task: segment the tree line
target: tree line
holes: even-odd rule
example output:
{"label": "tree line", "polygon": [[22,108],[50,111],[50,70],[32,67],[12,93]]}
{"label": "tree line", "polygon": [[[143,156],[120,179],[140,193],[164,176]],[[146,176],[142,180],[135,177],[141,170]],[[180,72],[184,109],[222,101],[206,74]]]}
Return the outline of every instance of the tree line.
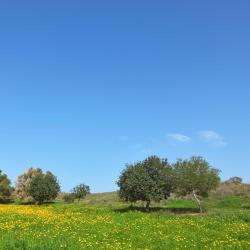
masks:
{"label": "tree line", "polygon": [[[139,161],[133,164],[127,164],[119,177],[117,183],[119,189],[118,193],[121,200],[132,203],[139,201],[145,202],[146,209],[148,209],[152,201],[159,202],[164,199],[168,199],[172,193],[178,196],[182,196],[191,195],[197,204],[202,213],[201,199],[208,196],[210,191],[217,188],[220,181],[219,174],[220,170],[211,166],[203,157],[193,157],[184,160],[179,159],[174,163],[170,164],[167,159],[162,159],[156,156],[151,156],[142,161]],[[7,176],[0,171],[0,202],[8,202],[13,196],[17,201],[41,204],[48,201],[53,201],[58,195],[60,191],[60,186],[57,177],[49,171],[44,172],[39,168],[29,168],[27,171],[18,177],[15,188],[11,187],[11,183]],[[64,195],[64,200],[70,203],[77,199],[79,201],[85,197],[90,191],[89,185],[81,184],[73,188],[71,192]],[[236,182],[242,181],[239,177],[235,177],[230,180]]]}
{"label": "tree line", "polygon": [[124,200],[129,202],[144,201],[146,204],[146,209],[149,209],[150,203],[153,201],[158,202],[169,197],[173,193],[179,196],[185,196],[191,194],[198,205],[201,213],[202,211],[201,198],[208,196],[209,192],[217,187],[220,182],[219,170],[210,166],[208,162],[203,157],[192,157],[186,160],[178,159],[176,163],[170,164],[167,159],[161,159],[156,156],[151,156],[142,161],[127,165],[123,172],[121,174],[117,183],[120,189],[119,192],[119,196]]}
{"label": "tree line", "polygon": [[[40,168],[29,168],[26,172],[20,175],[17,180],[15,188],[11,187],[11,182],[5,173],[4,175],[0,169],[0,203],[8,203],[14,200],[18,202],[29,203],[35,203],[39,205],[43,204],[45,202],[49,202],[55,200],[61,190],[59,182],[56,176],[52,172],[48,171],[44,173]],[[89,186],[84,184],[80,184],[73,188],[72,193],[66,195],[70,195],[71,200],[77,199],[79,200],[85,197],[90,191]],[[68,197],[65,196],[65,200],[68,201]]]}

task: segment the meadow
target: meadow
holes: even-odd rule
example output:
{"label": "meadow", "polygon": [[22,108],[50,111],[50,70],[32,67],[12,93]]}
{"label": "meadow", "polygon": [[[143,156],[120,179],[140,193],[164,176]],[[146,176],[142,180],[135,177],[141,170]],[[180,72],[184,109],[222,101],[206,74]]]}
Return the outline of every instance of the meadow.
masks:
{"label": "meadow", "polygon": [[41,206],[31,205],[0,205],[0,249],[70,249],[118,249],[192,249],[250,249],[250,210],[245,200],[239,197],[231,197],[224,199],[210,199],[205,201],[204,205],[207,211],[203,216],[196,212],[195,204],[187,200],[173,200],[159,206],[155,204],[149,214],[137,207],[128,208],[128,205],[119,203],[113,193],[93,196],[88,196],[85,202],[70,204],[58,202]]}

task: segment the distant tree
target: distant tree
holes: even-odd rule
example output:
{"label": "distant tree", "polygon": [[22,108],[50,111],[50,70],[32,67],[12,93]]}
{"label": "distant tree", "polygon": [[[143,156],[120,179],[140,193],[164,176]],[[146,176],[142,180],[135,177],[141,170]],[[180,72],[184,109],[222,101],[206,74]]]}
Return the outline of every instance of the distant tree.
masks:
{"label": "distant tree", "polygon": [[199,207],[201,213],[202,212],[201,200],[200,202],[201,197],[207,197],[210,191],[216,188],[220,181],[219,174],[219,170],[211,167],[207,161],[201,157],[192,157],[188,160],[183,160],[179,159],[176,163],[174,168],[175,172],[177,187],[177,194],[184,196],[190,194],[192,194]]}
{"label": "distant tree", "polygon": [[60,191],[60,186],[57,179],[52,173],[48,171],[45,174],[41,173],[32,178],[30,185],[28,189],[28,194],[40,205],[44,203],[46,201],[51,201],[55,199]]}
{"label": "distant tree", "polygon": [[65,193],[62,198],[63,198],[63,200],[67,203],[73,203],[75,199],[75,195],[72,193]]}
{"label": "distant tree", "polygon": [[159,202],[160,200],[168,198],[170,194],[174,189],[173,169],[166,159],[161,159],[156,156],[151,156],[141,162],[138,162],[134,164],[126,165],[126,167],[121,174],[119,178],[117,183],[120,189],[119,191],[119,195],[122,200],[129,202],[141,201],[146,202],[146,208],[148,211],[151,201]]}
{"label": "distant tree", "polygon": [[10,200],[11,195],[13,191],[13,188],[11,186],[11,182],[8,178],[6,174],[3,174],[1,170],[0,171],[0,203],[4,203]]}
{"label": "distant tree", "polygon": [[242,184],[243,180],[241,177],[240,177],[234,176],[236,177],[231,177],[230,179],[225,182],[225,183],[230,184]]}
{"label": "distant tree", "polygon": [[39,168],[29,168],[26,172],[19,176],[16,183],[15,193],[14,194],[16,198],[25,202],[32,202],[33,200],[32,195],[31,197],[28,193],[28,190],[30,186],[32,179],[38,175],[42,174],[42,170]]}
{"label": "distant tree", "polygon": [[79,202],[80,200],[85,198],[87,194],[91,193],[90,192],[90,190],[89,186],[88,186],[84,184],[80,184],[75,187],[73,189],[72,193],[76,199],[78,199]]}

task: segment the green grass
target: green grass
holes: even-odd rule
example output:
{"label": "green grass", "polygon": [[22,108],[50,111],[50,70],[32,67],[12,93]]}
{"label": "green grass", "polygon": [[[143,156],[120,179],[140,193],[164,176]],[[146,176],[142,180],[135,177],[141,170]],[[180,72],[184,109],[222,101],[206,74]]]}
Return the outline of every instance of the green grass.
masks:
{"label": "green grass", "polygon": [[212,200],[212,204],[215,208],[232,209],[237,209],[241,207],[244,204],[245,200],[241,197],[233,196],[231,197],[226,197],[222,199],[216,199]]}
{"label": "green grass", "polygon": [[191,200],[173,200],[169,201],[166,205],[167,207],[172,208],[197,208],[197,205]]}
{"label": "green grass", "polygon": [[[35,249],[39,250],[46,249],[68,249],[72,250],[87,249],[156,249],[250,249],[250,209],[242,207],[246,200],[236,197],[231,197],[224,199],[208,199],[203,202],[206,209],[206,215],[201,215],[193,211],[197,206],[190,200],[172,200],[160,205],[154,204],[150,213],[145,213],[138,207],[128,208],[128,206],[118,202],[117,197],[114,193],[110,194],[105,193],[104,197],[100,194],[90,197],[85,202],[78,204],[64,204],[60,202],[50,205],[43,206],[19,205],[0,205],[0,249]],[[116,200],[113,204],[112,199]]]}

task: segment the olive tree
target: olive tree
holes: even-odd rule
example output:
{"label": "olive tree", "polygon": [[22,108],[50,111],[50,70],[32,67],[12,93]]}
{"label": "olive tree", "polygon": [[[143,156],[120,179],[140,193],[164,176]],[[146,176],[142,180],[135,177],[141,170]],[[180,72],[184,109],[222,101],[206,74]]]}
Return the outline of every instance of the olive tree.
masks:
{"label": "olive tree", "polygon": [[80,200],[85,198],[87,194],[91,193],[90,192],[90,190],[89,186],[88,186],[84,184],[80,184],[75,187],[73,189],[72,193],[75,198],[78,199],[79,202]]}
{"label": "olive tree", "polygon": [[208,196],[209,192],[217,187],[220,181],[219,175],[220,171],[216,168],[212,168],[206,160],[201,157],[192,157],[187,160],[183,160],[179,159],[174,165],[175,176],[177,187],[176,194],[183,196],[191,194],[197,203],[199,207],[201,213],[202,213],[201,198]]}
{"label": "olive tree", "polygon": [[13,190],[11,186],[11,182],[8,178],[6,174],[2,173],[1,169],[0,172],[0,203],[2,202],[4,203],[10,200],[11,195]]}
{"label": "olive tree", "polygon": [[55,199],[60,191],[60,186],[56,177],[49,171],[44,174],[45,173],[41,173],[33,178],[32,179],[30,185],[28,189],[28,193],[39,205],[44,203],[44,201],[51,201]]}
{"label": "olive tree", "polygon": [[122,200],[129,202],[141,201],[146,202],[146,208],[148,211],[151,201],[159,202],[160,200],[168,198],[174,187],[173,176],[173,170],[171,166],[166,159],[161,159],[156,156],[151,156],[143,161],[132,164],[127,164],[126,167],[121,174],[117,182],[119,188],[119,195]]}

